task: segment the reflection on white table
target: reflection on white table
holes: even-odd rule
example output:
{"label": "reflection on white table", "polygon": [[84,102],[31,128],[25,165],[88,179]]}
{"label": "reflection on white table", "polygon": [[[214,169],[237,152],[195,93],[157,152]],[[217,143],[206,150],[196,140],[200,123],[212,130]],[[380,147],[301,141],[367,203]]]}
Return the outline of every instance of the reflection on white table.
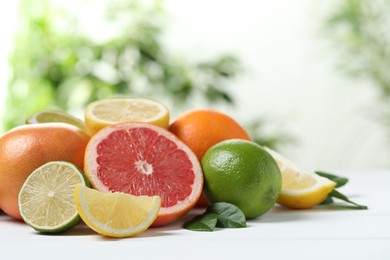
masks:
{"label": "reflection on white table", "polygon": [[291,210],[277,206],[261,217],[247,222],[248,227],[241,229],[223,229],[212,232],[193,232],[182,228],[183,222],[202,212],[202,209],[195,209],[179,221],[167,226],[156,228],[151,228],[135,237],[124,239],[116,239],[106,238],[95,233],[82,223],[70,231],[59,235],[47,235],[39,234],[23,223],[15,221],[0,212],[0,259],[122,259],[241,259],[373,259],[390,259],[390,186],[390,171],[373,171],[367,172],[344,173],[351,181],[339,190],[357,202],[368,206],[369,210],[354,210],[337,207],[319,207],[308,210]]}

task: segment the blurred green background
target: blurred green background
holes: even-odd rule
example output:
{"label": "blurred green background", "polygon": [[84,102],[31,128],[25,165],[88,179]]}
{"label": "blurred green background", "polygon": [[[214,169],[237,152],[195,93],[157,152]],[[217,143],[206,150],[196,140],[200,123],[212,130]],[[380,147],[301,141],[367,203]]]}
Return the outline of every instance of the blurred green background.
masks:
{"label": "blurred green background", "polygon": [[[231,54],[220,55],[200,62],[192,62],[182,57],[177,57],[169,53],[161,42],[161,35],[164,31],[164,24],[169,16],[164,8],[163,2],[158,0],[150,1],[146,4],[139,0],[122,1],[118,0],[108,2],[106,13],[98,23],[108,25],[116,34],[99,41],[87,37],[77,29],[83,18],[50,0],[42,0],[39,5],[30,0],[19,0],[19,17],[14,50],[11,55],[12,77],[9,83],[6,100],[5,131],[22,123],[35,112],[49,108],[64,110],[77,115],[87,104],[95,100],[117,96],[139,96],[153,98],[169,105],[174,115],[189,109],[192,99],[209,107],[221,103],[231,106],[237,105],[226,83],[243,71],[238,56]],[[265,120],[259,117],[245,123],[245,127],[256,142],[272,147],[284,143],[293,141],[293,137],[283,132],[267,134],[263,131]]]}
{"label": "blurred green background", "polygon": [[[292,146],[285,152],[292,154],[292,158],[307,162],[311,166],[343,166],[366,160],[366,165],[381,165],[369,162],[373,158],[360,151],[373,149],[371,143],[365,144],[361,141],[377,134],[368,133],[376,127],[370,125],[364,133],[362,118],[367,118],[387,134],[386,142],[378,153],[386,154],[390,145],[390,0],[354,0],[332,1],[320,4],[316,1],[301,1],[290,3],[282,11],[281,4],[262,2],[256,5],[248,1],[236,3],[197,1],[189,2],[153,0],[108,0],[101,14],[80,12],[75,3],[67,5],[67,1],[49,0],[19,0],[17,18],[12,47],[9,57],[10,71],[1,123],[1,133],[23,122],[36,111],[49,108],[63,109],[81,118],[85,105],[94,100],[116,96],[142,96],[156,99],[170,106],[173,117],[191,108],[206,107],[221,109],[234,115],[245,127],[256,142],[275,148]],[[238,51],[220,51],[194,59],[191,53],[179,53],[174,46],[167,46],[164,37],[172,19],[166,4],[182,12],[184,5],[199,7],[194,16],[204,31],[190,31],[185,35],[210,37],[208,43],[211,47],[218,37],[207,33],[208,27],[216,27],[222,39],[213,46],[241,44]],[[81,25],[87,20],[94,25],[94,36],[83,30]],[[355,94],[362,96],[363,101],[352,104]],[[328,62],[333,69],[330,78],[328,68],[321,60]],[[272,111],[284,112],[284,119],[277,116]],[[99,5],[91,1],[79,1],[91,5]],[[356,122],[347,124],[352,116]],[[308,16],[307,10],[317,10]],[[260,21],[274,21],[267,25]],[[390,159],[386,159],[386,165],[390,166]],[[370,94],[365,100],[365,91]]]}
{"label": "blurred green background", "polygon": [[339,55],[336,66],[339,70],[355,80],[367,79],[373,83],[372,85],[378,92],[378,99],[372,115],[376,121],[382,124],[386,129],[389,139],[390,137],[390,1],[386,0],[375,0],[371,1],[357,0],[345,0],[338,3],[327,19],[325,24],[327,35],[332,42],[336,53]]}

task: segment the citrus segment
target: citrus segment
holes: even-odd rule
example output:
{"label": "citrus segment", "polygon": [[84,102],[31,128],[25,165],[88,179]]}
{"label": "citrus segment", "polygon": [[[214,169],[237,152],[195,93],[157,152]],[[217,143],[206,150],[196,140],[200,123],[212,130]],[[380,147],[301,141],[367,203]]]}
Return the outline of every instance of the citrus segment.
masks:
{"label": "citrus segment", "polygon": [[269,148],[265,148],[275,159],[282,173],[282,190],[277,201],[280,204],[287,207],[297,209],[304,209],[312,207],[319,204],[326,199],[327,195],[336,187],[336,183],[326,178],[320,176],[297,165],[293,162],[285,158],[280,154]]}
{"label": "citrus segment", "polygon": [[79,216],[74,205],[73,194],[76,184],[81,184],[86,185],[86,181],[78,168],[71,163],[56,161],[47,163],[33,171],[21,188],[18,199],[19,201],[19,210],[24,221],[38,231],[50,233],[55,233],[67,230],[77,224],[80,220]]}
{"label": "citrus segment", "polygon": [[123,123],[104,128],[92,137],[86,150],[85,165],[85,171],[93,186],[100,191],[122,192],[135,195],[160,196],[162,201],[161,208],[157,218],[153,225],[161,225],[170,223],[186,213],[193,207],[200,196],[203,184],[203,176],[200,165],[196,157],[190,149],[172,134],[166,130],[153,125],[140,123]]}
{"label": "citrus segment", "polygon": [[169,112],[166,106],[158,102],[149,99],[139,98],[115,98],[111,99],[108,99],[96,101],[88,105],[85,112],[85,119],[87,130],[90,135],[94,134],[104,127],[118,123],[129,122],[141,122],[153,124],[164,128],[168,128],[169,120]]}
{"label": "citrus segment", "polygon": [[35,113],[29,118],[25,121],[29,124],[42,123],[56,122],[60,122],[70,124],[75,126],[83,130],[85,130],[85,125],[83,121],[66,112],[57,110],[44,110]]}
{"label": "citrus segment", "polygon": [[91,189],[82,185],[77,185],[74,191],[74,197],[77,210],[83,220],[90,228],[103,235],[114,237],[127,237],[136,235],[147,229],[153,222],[157,216],[161,205],[161,199],[157,196],[135,196],[128,194],[121,193],[101,192]]}

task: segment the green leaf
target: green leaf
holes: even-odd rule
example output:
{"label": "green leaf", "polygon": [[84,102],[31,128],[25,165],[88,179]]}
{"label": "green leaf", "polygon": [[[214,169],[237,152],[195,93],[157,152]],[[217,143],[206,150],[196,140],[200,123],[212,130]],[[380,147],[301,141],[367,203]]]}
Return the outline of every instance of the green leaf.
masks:
{"label": "green leaf", "polygon": [[318,171],[314,172],[321,176],[329,179],[335,182],[336,182],[336,188],[343,186],[349,181],[348,178],[343,177],[328,173],[320,171]]}
{"label": "green leaf", "polygon": [[190,221],[189,221],[184,224],[184,228],[189,230],[196,231],[208,231],[210,232],[214,230],[216,226],[218,219],[217,215],[216,214],[212,214],[205,212],[205,213],[196,217]]}
{"label": "green leaf", "polygon": [[326,199],[320,204],[322,205],[326,205],[335,203],[334,202],[334,201],[332,197],[328,195]]}
{"label": "green leaf", "polygon": [[[327,198],[320,204],[323,205],[335,204],[334,199],[335,198],[342,200],[348,203],[354,205],[352,206],[348,206],[348,208],[359,209],[363,209],[363,210],[367,209],[367,206],[361,205],[354,202],[348,199],[349,198],[335,189],[333,189],[333,191],[329,193]],[[343,186],[348,182],[348,178],[342,177],[332,174],[319,171],[316,171],[317,174],[321,176],[329,179],[335,182],[336,182],[336,188],[339,187]]]}
{"label": "green leaf", "polygon": [[368,207],[363,205],[361,205],[350,200],[349,199],[347,196],[341,193],[335,189],[329,194],[330,197],[339,199],[344,201],[353,205],[353,208],[358,209],[364,210],[368,209]]}
{"label": "green leaf", "polygon": [[218,227],[227,228],[241,228],[246,227],[246,219],[244,213],[236,206],[232,204],[224,202],[219,202],[209,206],[206,212],[210,213],[214,213],[217,215],[218,219],[217,225]]}
{"label": "green leaf", "polygon": [[202,215],[200,215],[185,223],[183,227],[189,230],[196,231],[214,231],[215,227],[226,228],[241,228],[246,227],[246,221],[244,213],[236,206],[232,204],[223,202],[218,202],[210,205]]}

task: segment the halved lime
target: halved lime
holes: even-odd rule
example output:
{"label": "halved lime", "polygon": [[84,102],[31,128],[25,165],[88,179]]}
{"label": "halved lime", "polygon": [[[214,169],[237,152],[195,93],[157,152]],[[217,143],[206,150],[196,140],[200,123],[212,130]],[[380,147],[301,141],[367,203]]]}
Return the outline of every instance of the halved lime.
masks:
{"label": "halved lime", "polygon": [[19,193],[18,201],[20,214],[25,222],[36,230],[45,233],[56,233],[65,231],[78,224],[81,219],[76,209],[74,199],[74,191],[76,184],[81,184],[89,186],[81,171],[72,163],[60,161],[52,161],[41,166],[32,172],[23,185]]}
{"label": "halved lime", "polygon": [[83,130],[85,130],[85,125],[83,121],[76,117],[66,112],[59,110],[45,110],[34,113],[30,118],[29,118],[25,121],[29,124],[39,123],[58,122],[66,123],[71,124],[78,127]]}

